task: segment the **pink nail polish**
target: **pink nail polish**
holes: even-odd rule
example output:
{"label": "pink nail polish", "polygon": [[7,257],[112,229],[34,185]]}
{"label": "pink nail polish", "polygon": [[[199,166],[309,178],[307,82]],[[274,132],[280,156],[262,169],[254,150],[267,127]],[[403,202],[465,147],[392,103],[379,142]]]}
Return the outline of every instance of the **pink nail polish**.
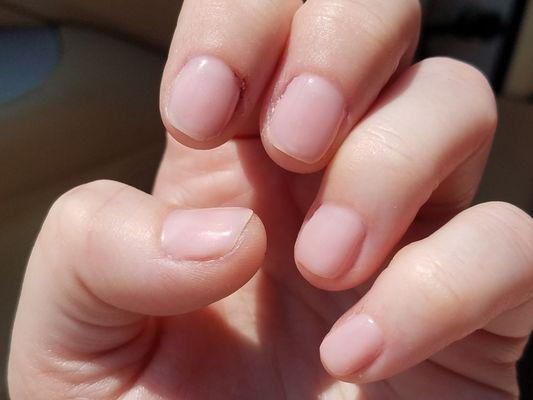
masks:
{"label": "pink nail polish", "polygon": [[166,110],[167,118],[174,127],[197,141],[206,141],[220,134],[233,116],[240,94],[240,82],[234,73],[224,62],[217,58],[209,56],[202,56],[190,60],[182,69],[176,78],[171,89],[169,101]]}
{"label": "pink nail polish", "polygon": [[384,345],[384,341],[382,332],[373,319],[366,315],[362,314],[357,314],[349,318],[336,327],[326,336],[321,345],[320,350],[321,358],[324,365],[334,376],[345,377],[359,372],[368,367],[378,356],[382,350]]}
{"label": "pink nail polish", "polygon": [[298,237],[295,247],[295,258],[297,263],[313,274],[326,279],[335,279],[345,273],[355,262],[366,233],[364,224],[361,217],[354,211],[346,207],[339,206],[329,203],[325,203],[318,208],[313,215],[304,225]]}
{"label": "pink nail polish", "polygon": [[163,226],[162,237],[162,246],[165,252],[175,259],[182,260],[208,260],[221,257],[230,252],[236,245],[238,240],[253,214],[251,210],[244,208],[213,208],[211,209],[177,210],[169,214]]}
{"label": "pink nail polish", "polygon": [[267,123],[267,134],[272,144],[281,151],[301,161],[308,163],[313,163],[321,159],[334,141],[345,115],[345,102],[342,94],[335,86],[323,78],[313,75],[305,74],[294,78],[274,108]]}

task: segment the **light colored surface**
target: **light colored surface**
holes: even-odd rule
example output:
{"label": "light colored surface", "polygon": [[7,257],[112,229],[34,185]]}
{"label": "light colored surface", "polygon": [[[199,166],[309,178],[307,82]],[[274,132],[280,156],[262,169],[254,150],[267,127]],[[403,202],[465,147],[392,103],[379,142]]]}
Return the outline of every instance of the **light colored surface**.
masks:
{"label": "light colored surface", "polygon": [[350,208],[326,202],[319,207],[305,224],[298,237],[295,247],[295,258],[300,267],[305,269],[317,276],[328,279],[335,279],[346,273],[353,265],[360,249],[366,233],[362,218]]}
{"label": "light colored surface", "polygon": [[234,114],[239,98],[241,86],[241,82],[227,64],[218,58],[210,56],[201,56],[189,60],[182,68],[178,74],[170,90],[168,104],[166,111],[167,116],[172,126],[195,140],[202,142],[212,139],[221,133]]}
{"label": "light colored surface", "polygon": [[303,74],[292,80],[279,100],[268,114],[266,130],[269,140],[279,150],[290,156],[309,164],[319,161],[326,153],[333,142],[346,115],[346,105],[344,97],[337,87],[322,77],[310,74]]}
{"label": "light colored surface", "polygon": [[176,210],[169,214],[164,222],[162,236],[162,245],[167,254],[177,260],[212,260],[222,257],[230,252],[237,244],[246,226],[253,215],[251,209],[235,207],[226,207],[222,208],[211,208],[184,210]]}

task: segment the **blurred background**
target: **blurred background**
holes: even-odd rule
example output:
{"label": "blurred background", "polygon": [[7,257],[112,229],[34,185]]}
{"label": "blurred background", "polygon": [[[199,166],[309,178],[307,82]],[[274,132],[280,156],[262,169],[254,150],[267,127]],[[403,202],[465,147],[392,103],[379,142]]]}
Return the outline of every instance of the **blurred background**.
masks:
{"label": "blurred background", "polygon": [[[0,376],[4,376],[11,325],[26,261],[34,239],[49,206],[62,192],[81,183],[102,178],[119,180],[149,192],[163,146],[164,137],[158,109],[159,82],[172,32],[178,15],[181,0],[105,0],[0,0],[0,364]],[[491,159],[477,201],[502,200],[511,202],[533,214],[533,0],[422,0],[424,11],[424,26],[418,58],[447,54],[474,64],[486,74],[498,95],[501,122]],[[519,367],[524,399],[533,399],[531,349]],[[3,378],[0,382],[0,399],[8,398]]]}

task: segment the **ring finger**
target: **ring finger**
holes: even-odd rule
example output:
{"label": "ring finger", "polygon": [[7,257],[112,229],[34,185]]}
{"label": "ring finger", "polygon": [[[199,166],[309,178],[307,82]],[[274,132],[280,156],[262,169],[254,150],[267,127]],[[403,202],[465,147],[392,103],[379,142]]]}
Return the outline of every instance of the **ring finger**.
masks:
{"label": "ring finger", "polygon": [[385,262],[387,257],[421,211],[432,220],[446,218],[468,205],[478,184],[491,144],[496,122],[496,112],[493,94],[486,81],[479,72],[463,63],[446,59],[430,59],[412,67],[385,91],[370,113],[354,130],[337,153],[325,174],[319,194],[299,235],[295,249],[295,257],[300,271],[312,283],[322,288],[340,290],[352,287],[368,278]]}

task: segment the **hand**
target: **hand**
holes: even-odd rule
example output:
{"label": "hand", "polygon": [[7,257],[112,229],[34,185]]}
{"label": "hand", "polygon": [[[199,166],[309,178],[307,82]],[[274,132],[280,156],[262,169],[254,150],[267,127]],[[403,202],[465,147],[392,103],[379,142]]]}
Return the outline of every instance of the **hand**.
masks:
{"label": "hand", "polygon": [[[364,399],[500,399],[517,397],[515,364],[531,331],[533,316],[533,222],[529,216],[509,204],[488,203],[465,210],[478,186],[497,120],[492,92],[479,72],[454,60],[434,59],[408,67],[416,41],[419,14],[415,0],[363,1],[311,0],[297,10],[298,1],[249,2],[188,0],[181,15],[162,85],[162,114],[170,134],[186,145],[169,138],[152,197],[119,183],[104,181],[83,185],[62,196],[51,209],[30,258],[14,328],[9,367],[9,383],[12,399],[202,399],[355,398],[357,393]],[[302,175],[293,172],[317,172],[326,165],[326,172]],[[264,118],[256,120],[262,104]]]}

